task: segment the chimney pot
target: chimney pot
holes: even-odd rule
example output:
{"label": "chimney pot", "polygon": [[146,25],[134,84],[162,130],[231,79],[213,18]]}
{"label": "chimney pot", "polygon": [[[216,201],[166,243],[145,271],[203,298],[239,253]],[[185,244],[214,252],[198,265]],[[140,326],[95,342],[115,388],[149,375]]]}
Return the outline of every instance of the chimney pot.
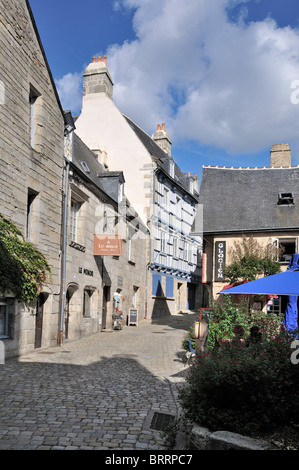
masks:
{"label": "chimney pot", "polygon": [[98,58],[98,62],[100,62],[102,59],[100,55]]}
{"label": "chimney pot", "polygon": [[162,130],[165,131],[165,123],[162,123]]}
{"label": "chimney pot", "polygon": [[92,59],[92,63],[95,63],[96,61],[96,57],[93,57]]}

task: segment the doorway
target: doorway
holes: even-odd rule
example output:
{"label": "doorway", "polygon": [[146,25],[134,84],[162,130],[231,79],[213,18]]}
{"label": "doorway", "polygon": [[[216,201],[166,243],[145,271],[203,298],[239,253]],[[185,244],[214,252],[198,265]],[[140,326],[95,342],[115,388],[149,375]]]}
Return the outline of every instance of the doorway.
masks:
{"label": "doorway", "polygon": [[75,283],[70,283],[67,288],[65,297],[64,318],[64,339],[74,339],[74,332],[75,314],[74,307],[80,300],[73,295],[78,292],[79,286]]}
{"label": "doorway", "polygon": [[188,304],[187,306],[188,310],[195,310],[195,302],[196,288],[195,284],[189,283],[188,286],[188,296],[187,300]]}
{"label": "doorway", "polygon": [[43,307],[45,302],[45,298],[44,294],[40,294],[36,302],[36,315],[35,336],[35,346],[34,344],[35,349],[40,348],[42,344],[42,337],[43,317]]}
{"label": "doorway", "polygon": [[107,325],[107,309],[108,303],[110,300],[110,286],[106,286],[106,284],[103,289],[103,295],[102,314],[102,329],[106,329]]}
{"label": "doorway", "polygon": [[65,335],[65,339],[68,339],[69,322],[70,306],[70,294],[68,289],[66,293],[65,310],[64,314],[65,322],[65,332],[64,330]]}

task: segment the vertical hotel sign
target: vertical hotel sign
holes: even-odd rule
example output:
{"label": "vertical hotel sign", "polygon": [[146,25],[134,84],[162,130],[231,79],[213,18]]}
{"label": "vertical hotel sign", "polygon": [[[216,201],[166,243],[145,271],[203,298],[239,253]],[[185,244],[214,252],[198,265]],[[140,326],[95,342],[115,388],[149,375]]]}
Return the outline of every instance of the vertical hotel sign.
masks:
{"label": "vertical hotel sign", "polygon": [[224,241],[219,241],[215,242],[215,281],[218,282],[223,282],[224,280],[223,269],[224,263],[225,265],[226,253],[226,242]]}
{"label": "vertical hotel sign", "polygon": [[119,235],[99,234],[94,234],[94,255],[107,256],[122,256],[122,239]]}

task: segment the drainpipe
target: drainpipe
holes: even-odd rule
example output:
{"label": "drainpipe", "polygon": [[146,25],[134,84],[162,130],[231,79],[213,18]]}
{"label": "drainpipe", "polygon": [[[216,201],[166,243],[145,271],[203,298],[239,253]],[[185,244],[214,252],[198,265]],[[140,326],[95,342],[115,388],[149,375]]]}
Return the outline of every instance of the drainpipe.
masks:
{"label": "drainpipe", "polygon": [[59,330],[58,345],[62,345],[63,339],[64,312],[65,307],[66,287],[66,260],[67,238],[67,226],[68,216],[69,194],[69,161],[65,157],[65,187],[63,208],[64,212],[63,221],[63,228],[62,251],[61,280],[61,287],[60,310],[60,321]]}
{"label": "drainpipe", "polygon": [[64,316],[66,293],[66,267],[67,233],[68,217],[69,195],[69,176],[70,172],[71,150],[71,146],[72,134],[75,127],[72,117],[70,112],[65,112],[65,130],[64,134],[65,138],[65,147],[64,151],[65,165],[65,184],[63,200],[63,210],[62,233],[61,276],[60,299],[60,309],[58,341],[58,345],[61,346],[63,342]]}
{"label": "drainpipe", "polygon": [[148,286],[149,270],[151,265],[152,259],[152,246],[153,226],[153,222],[155,215],[155,200],[156,184],[156,180],[157,168],[156,168],[153,173],[153,193],[152,202],[153,206],[152,209],[152,213],[150,217],[150,230],[149,251],[149,262],[146,268],[146,291],[145,312],[145,319],[147,319],[148,305]]}

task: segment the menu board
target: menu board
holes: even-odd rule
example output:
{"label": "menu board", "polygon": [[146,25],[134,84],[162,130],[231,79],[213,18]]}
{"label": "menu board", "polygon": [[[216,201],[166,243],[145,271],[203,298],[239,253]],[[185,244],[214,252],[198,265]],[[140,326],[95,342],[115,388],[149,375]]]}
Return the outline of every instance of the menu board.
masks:
{"label": "menu board", "polygon": [[129,310],[128,325],[135,324],[133,325],[137,325],[138,319],[138,310],[134,308],[132,308],[130,309]]}

